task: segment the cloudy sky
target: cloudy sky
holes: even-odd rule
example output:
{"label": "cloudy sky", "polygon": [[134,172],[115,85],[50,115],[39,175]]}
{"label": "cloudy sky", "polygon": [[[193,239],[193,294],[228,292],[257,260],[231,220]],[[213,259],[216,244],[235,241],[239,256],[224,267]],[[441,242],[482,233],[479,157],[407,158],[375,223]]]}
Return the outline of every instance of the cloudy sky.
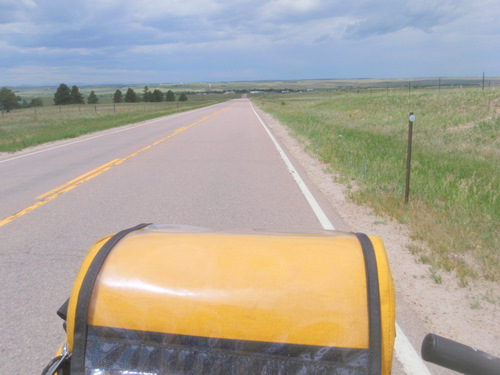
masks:
{"label": "cloudy sky", "polygon": [[69,84],[144,83],[342,78],[480,77],[484,71],[487,76],[500,76],[500,1],[495,0],[0,0],[0,85],[56,85],[62,82]]}

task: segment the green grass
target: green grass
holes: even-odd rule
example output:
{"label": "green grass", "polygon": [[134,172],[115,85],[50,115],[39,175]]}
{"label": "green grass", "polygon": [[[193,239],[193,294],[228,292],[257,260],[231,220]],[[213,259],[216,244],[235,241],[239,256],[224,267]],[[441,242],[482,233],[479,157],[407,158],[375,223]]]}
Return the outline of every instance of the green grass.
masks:
{"label": "green grass", "polygon": [[85,105],[48,106],[15,110],[8,113],[2,113],[0,120],[0,152],[14,152],[22,149],[57,140],[77,137],[84,134],[137,122],[178,112],[185,111],[217,103],[233,98],[225,95],[192,95],[187,102],[137,103],[125,103],[113,105],[110,98],[107,104]]}
{"label": "green grass", "polygon": [[[347,185],[354,183],[361,188],[351,195],[355,201],[372,206],[377,212],[389,215],[408,225],[414,238],[426,242],[429,250],[418,254],[434,267],[457,272],[463,286],[468,278],[483,278],[494,281],[500,280],[499,230],[500,226],[500,90],[496,88],[483,91],[477,89],[433,90],[404,91],[400,90],[323,93],[254,96],[254,101],[292,129],[298,136],[308,140],[309,148],[341,175]],[[408,126],[409,112],[414,112],[417,118],[414,124],[410,194],[409,205],[404,204]]]}
{"label": "green grass", "polygon": [[440,274],[439,274],[437,269],[433,267],[430,267],[429,272],[430,278],[437,284],[441,284],[442,282],[442,278]]}

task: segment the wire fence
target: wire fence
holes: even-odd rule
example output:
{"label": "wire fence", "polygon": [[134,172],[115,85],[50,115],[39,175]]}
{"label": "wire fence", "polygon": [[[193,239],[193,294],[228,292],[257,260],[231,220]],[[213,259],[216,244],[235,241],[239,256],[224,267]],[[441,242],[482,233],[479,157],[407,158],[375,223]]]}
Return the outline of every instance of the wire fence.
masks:
{"label": "wire fence", "polygon": [[15,121],[25,119],[37,119],[58,118],[62,119],[75,118],[84,118],[95,117],[108,114],[116,113],[149,112],[163,110],[170,108],[175,108],[176,104],[164,105],[152,105],[148,103],[147,105],[143,104],[139,105],[127,104],[101,105],[98,104],[94,105],[72,105],[58,106],[38,107],[18,109],[7,112],[2,112],[2,120]]}
{"label": "wire fence", "polygon": [[336,87],[332,87],[332,91],[342,90],[359,92],[369,90],[374,92],[387,91],[387,92],[397,90],[402,91],[413,92],[416,90],[435,90],[474,89],[483,90],[500,87],[500,78],[480,79],[482,78],[471,79],[437,78],[432,79],[398,80],[358,80],[354,82],[345,82],[339,81]]}
{"label": "wire fence", "polygon": [[189,97],[188,101],[162,102],[117,103],[87,104],[59,105],[58,106],[52,105],[37,107],[15,109],[8,112],[2,111],[1,120],[9,122],[21,122],[26,121],[30,122],[42,120],[66,120],[71,119],[94,118],[104,116],[125,114],[163,112],[173,112],[193,108],[212,103],[218,102],[233,98],[226,95],[214,97],[213,95],[194,95]]}

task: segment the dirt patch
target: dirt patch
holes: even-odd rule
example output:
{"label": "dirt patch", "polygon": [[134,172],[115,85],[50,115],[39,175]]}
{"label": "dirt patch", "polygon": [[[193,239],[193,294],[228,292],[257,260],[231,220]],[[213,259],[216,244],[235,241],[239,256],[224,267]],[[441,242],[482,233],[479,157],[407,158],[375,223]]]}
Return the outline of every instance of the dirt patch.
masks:
{"label": "dirt patch", "polygon": [[281,143],[300,164],[310,178],[323,193],[330,203],[352,230],[368,233],[382,237],[388,253],[396,291],[397,303],[405,303],[415,311],[426,331],[438,334],[477,348],[500,357],[500,288],[498,284],[485,281],[476,281],[465,287],[460,287],[455,274],[439,270],[432,269],[427,265],[419,264],[408,248],[425,248],[425,244],[411,240],[408,229],[390,218],[377,216],[368,208],[357,205],[348,199],[348,190],[344,185],[335,182],[335,175],[327,165],[323,164],[304,150],[304,145],[289,134],[288,130],[270,115],[258,110],[259,114]]}

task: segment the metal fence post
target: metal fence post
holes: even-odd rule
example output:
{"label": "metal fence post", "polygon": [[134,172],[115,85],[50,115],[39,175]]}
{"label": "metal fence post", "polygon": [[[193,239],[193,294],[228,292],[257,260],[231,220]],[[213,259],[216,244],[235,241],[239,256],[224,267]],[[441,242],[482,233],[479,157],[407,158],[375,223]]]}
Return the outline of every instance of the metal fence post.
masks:
{"label": "metal fence post", "polygon": [[411,162],[412,140],[412,133],[413,123],[415,120],[415,116],[412,111],[411,113],[410,111],[409,122],[408,141],[407,162],[406,180],[405,193],[405,204],[407,204],[409,200],[409,192],[410,178]]}

